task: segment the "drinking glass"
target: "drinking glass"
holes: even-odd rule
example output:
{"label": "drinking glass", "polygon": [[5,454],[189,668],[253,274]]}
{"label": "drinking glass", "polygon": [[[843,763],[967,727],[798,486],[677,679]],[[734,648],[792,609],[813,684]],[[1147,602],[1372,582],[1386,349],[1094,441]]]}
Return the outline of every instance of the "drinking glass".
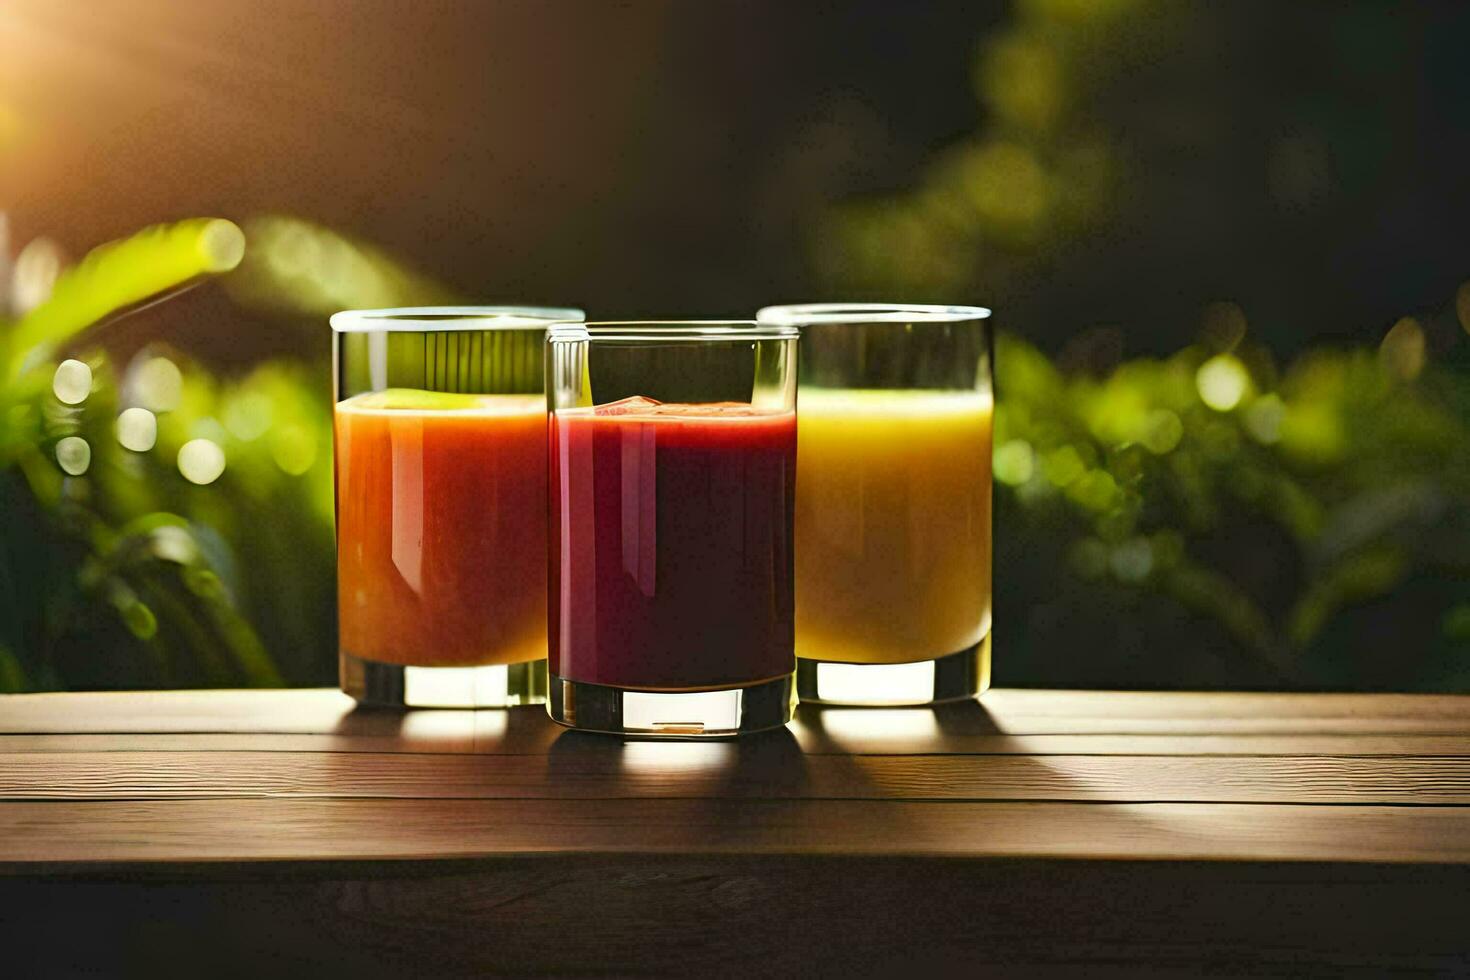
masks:
{"label": "drinking glass", "polygon": [[795,371],[798,331],[740,321],[603,323],[555,326],[548,333],[548,391],[551,410],[551,601],[548,710],[554,720],[575,729],[681,737],[737,734],[786,724],[793,710],[793,516],[796,460]]}
{"label": "drinking glass", "polygon": [[802,700],[840,704],[922,704],[973,697],[988,687],[990,674],[992,380],[989,311],[982,308],[891,304],[813,304],[763,308],[758,323],[799,327],[802,339],[796,531],[796,637],[798,693]]}
{"label": "drinking glass", "polygon": [[340,312],[334,315],[335,441],[340,683],[343,690],[361,702],[404,707],[482,707],[540,703],[545,698],[547,483],[544,335],[550,323],[584,318],[579,310],[511,307],[434,307]]}

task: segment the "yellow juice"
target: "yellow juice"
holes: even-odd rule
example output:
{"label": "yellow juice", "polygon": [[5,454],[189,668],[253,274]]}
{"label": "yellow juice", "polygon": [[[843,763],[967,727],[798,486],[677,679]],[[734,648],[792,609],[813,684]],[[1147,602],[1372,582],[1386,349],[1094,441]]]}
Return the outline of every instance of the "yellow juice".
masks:
{"label": "yellow juice", "polygon": [[989,393],[970,391],[832,389],[803,387],[798,396],[798,455],[795,534],[796,598],[796,653],[802,658],[864,664],[889,664],[926,660],[958,652],[984,639],[991,624],[991,487],[992,399]]}

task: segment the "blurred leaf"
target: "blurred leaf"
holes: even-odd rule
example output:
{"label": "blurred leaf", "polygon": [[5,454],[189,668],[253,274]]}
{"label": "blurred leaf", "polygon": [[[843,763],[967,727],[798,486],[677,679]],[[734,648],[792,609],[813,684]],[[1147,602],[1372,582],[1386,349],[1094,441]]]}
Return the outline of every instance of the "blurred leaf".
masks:
{"label": "blurred leaf", "polygon": [[175,224],[150,227],[128,238],[98,247],[56,281],[46,301],[22,317],[9,333],[7,381],[42,362],[52,349],[106,317],[204,275],[226,271],[239,263],[245,248],[243,233],[232,223],[222,219],[193,219]]}
{"label": "blurred leaf", "polygon": [[322,317],[340,310],[452,304],[456,295],[430,277],[412,270],[379,249],[319,225],[288,216],[268,215],[252,219],[245,225],[252,248],[237,273],[226,280],[226,287],[242,302],[258,308]]}
{"label": "blurred leaf", "polygon": [[1288,631],[1292,644],[1303,648],[1312,641],[1333,613],[1347,604],[1387,594],[1404,578],[1408,565],[1405,555],[1391,544],[1359,552],[1337,563],[1313,585],[1296,604],[1290,616]]}
{"label": "blurred leaf", "polygon": [[0,644],[0,693],[18,693],[27,689],[25,674],[18,659],[11,650]]}

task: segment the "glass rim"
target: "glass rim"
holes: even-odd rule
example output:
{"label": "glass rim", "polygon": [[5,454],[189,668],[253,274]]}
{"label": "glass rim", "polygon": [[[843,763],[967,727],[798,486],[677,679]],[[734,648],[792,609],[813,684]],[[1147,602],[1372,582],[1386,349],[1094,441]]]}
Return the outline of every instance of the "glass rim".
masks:
{"label": "glass rim", "polygon": [[623,321],[563,322],[550,327],[547,342],[560,343],[587,341],[612,341],[635,340],[658,341],[725,341],[797,339],[800,331],[794,326],[745,320],[629,320]]}
{"label": "glass rim", "polygon": [[993,312],[988,308],[972,306],[895,303],[845,303],[831,302],[766,306],[757,311],[756,318],[758,323],[800,326],[816,324],[865,323],[951,323],[989,319]]}
{"label": "glass rim", "polygon": [[333,332],[344,333],[385,331],[394,332],[430,332],[468,330],[518,330],[543,329],[554,323],[579,322],[585,318],[584,311],[574,308],[499,305],[467,306],[426,306],[346,310],[335,313],[328,319]]}

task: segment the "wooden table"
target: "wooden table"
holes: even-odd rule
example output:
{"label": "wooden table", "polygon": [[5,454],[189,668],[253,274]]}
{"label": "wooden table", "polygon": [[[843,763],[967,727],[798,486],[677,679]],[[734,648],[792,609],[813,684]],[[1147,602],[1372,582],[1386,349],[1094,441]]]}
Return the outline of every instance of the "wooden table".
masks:
{"label": "wooden table", "polygon": [[559,730],[539,710],[365,712],[334,691],[0,696],[0,958],[53,972],[394,974],[661,973],[682,975],[951,973],[981,965],[1109,975],[1208,970],[1216,973],[1470,971],[1470,697],[1112,693],[996,690],[979,702],[926,710],[803,710],[791,729],[734,742],[629,742]]}

